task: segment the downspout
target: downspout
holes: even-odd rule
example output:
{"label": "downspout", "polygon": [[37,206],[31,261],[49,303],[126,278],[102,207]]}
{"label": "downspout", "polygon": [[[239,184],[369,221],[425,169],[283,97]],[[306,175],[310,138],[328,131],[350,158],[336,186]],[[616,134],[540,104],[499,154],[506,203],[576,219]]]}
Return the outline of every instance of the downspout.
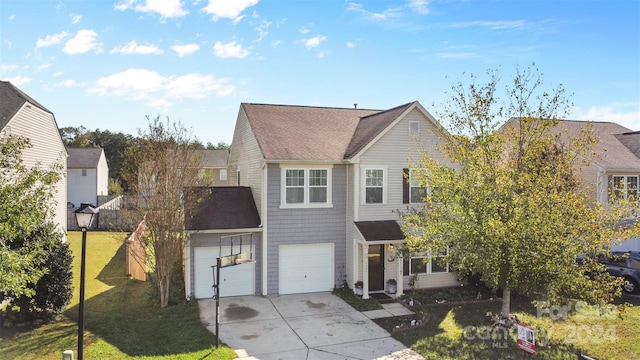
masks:
{"label": "downspout", "polygon": [[261,210],[261,222],[260,227],[262,227],[262,249],[261,253],[262,257],[261,281],[262,295],[267,297],[268,293],[267,275],[268,273],[268,259],[267,255],[268,243],[267,216],[268,217],[267,211],[268,191],[267,187],[268,181],[267,182],[268,167],[266,162],[263,162],[262,169]]}
{"label": "downspout", "polygon": [[191,254],[190,235],[188,232],[187,235],[184,257],[185,255],[185,262],[184,260],[185,266],[184,272],[185,280],[185,296],[187,301],[189,301],[191,297]]}

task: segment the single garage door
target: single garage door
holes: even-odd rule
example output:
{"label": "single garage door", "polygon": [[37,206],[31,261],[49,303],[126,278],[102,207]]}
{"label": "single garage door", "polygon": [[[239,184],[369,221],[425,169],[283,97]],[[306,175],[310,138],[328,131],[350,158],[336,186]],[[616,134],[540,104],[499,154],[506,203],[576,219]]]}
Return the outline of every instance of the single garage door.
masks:
{"label": "single garage door", "polygon": [[[197,299],[206,298],[212,298],[214,294],[213,288],[214,274],[212,266],[216,264],[216,260],[220,253],[220,247],[196,247],[194,250],[194,294]],[[250,263],[221,268],[220,277],[220,297],[228,296],[251,295],[255,295],[255,264]],[[222,246],[222,256],[229,255],[231,248]],[[237,247],[233,250],[237,251]]]}
{"label": "single garage door", "polygon": [[322,243],[320,244],[290,245],[283,245],[279,246],[279,294],[289,294],[330,291],[333,289],[334,269],[334,244],[330,243]]}

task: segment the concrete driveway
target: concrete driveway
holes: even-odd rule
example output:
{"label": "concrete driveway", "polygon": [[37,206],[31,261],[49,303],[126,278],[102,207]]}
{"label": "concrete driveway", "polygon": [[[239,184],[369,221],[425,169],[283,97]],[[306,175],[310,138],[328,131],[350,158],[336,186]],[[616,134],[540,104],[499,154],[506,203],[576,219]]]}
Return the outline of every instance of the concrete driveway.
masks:
{"label": "concrete driveway", "polygon": [[[388,305],[386,310],[362,313],[355,310],[341,299],[329,293],[314,293],[279,296],[270,298],[251,296],[221,298],[220,303],[220,340],[235,350],[240,359],[283,360],[299,360],[360,359],[364,360],[381,359],[423,359],[420,355],[407,348],[400,342],[392,338],[388,332],[373,322],[370,318],[405,314],[407,310],[397,303]],[[203,323],[211,332],[215,334],[215,301],[211,299],[199,300],[200,316]]]}

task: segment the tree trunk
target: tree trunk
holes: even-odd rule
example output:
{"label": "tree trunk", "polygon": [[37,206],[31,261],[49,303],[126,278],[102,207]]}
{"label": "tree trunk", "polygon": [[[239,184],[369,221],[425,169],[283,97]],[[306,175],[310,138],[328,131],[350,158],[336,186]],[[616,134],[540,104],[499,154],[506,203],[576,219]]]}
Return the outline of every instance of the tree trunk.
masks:
{"label": "tree trunk", "polygon": [[501,315],[505,317],[508,317],[510,313],[510,290],[509,288],[505,288],[504,290],[503,288],[502,301],[502,306]]}
{"label": "tree trunk", "polygon": [[158,281],[160,297],[160,304],[161,308],[164,308],[168,306],[169,300],[169,290],[170,286],[169,281],[169,277],[165,276],[163,278]]}

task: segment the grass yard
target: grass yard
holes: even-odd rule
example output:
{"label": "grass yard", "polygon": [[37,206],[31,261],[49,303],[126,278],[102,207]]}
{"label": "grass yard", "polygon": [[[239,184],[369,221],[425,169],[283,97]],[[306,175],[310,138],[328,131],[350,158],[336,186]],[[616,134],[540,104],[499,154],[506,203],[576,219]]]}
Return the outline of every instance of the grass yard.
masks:
{"label": "grass yard", "polygon": [[[125,274],[124,233],[89,232],[87,238],[85,306],[85,327],[84,350],[86,359],[218,359],[222,360],[233,359],[235,355],[231,349],[223,346],[216,350],[214,336],[200,322],[197,303],[174,305],[164,309],[157,308],[157,301],[152,303],[148,300],[150,284],[127,278]],[[81,232],[69,232],[68,237],[72,252],[77,256],[74,260],[74,296],[66,312],[53,322],[34,327],[0,329],[0,359],[61,359],[63,350],[77,350],[77,328],[81,242]]]}
{"label": "grass yard", "polygon": [[[420,353],[427,359],[533,359],[531,355],[517,349],[517,331],[510,331],[506,336],[504,331],[492,329],[490,320],[486,318],[486,312],[500,313],[501,300],[476,302],[435,304],[435,302],[413,307],[417,315],[409,317],[400,317],[376,320],[377,323],[384,327],[397,339]],[[599,360],[614,359],[640,359],[640,305],[640,299],[625,297],[626,302],[635,302],[635,306],[629,308],[622,320],[615,314],[609,313],[602,315],[597,309],[586,307],[564,319],[557,315],[555,320],[547,316],[537,318],[537,310],[528,300],[521,298],[512,299],[512,312],[516,314],[522,322],[536,329],[537,342],[535,359],[577,359],[576,353],[581,350],[586,354]],[[549,342],[544,345],[538,344],[542,339],[540,330],[547,331]],[[407,325],[413,319],[424,319],[423,325],[412,327]]]}

